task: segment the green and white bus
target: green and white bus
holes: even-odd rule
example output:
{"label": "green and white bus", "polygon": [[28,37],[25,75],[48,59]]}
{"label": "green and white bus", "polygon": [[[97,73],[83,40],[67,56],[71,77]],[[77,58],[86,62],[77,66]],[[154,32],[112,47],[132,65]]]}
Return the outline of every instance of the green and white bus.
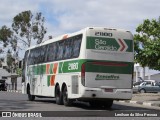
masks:
{"label": "green and white bus", "polygon": [[28,99],[31,101],[35,99],[35,97],[55,97],[57,104],[63,104],[67,106],[71,105],[74,100],[84,101],[89,102],[91,106],[102,106],[108,108],[112,106],[114,100],[126,100],[132,98],[132,86],[134,58],[133,45],[133,37],[131,32],[119,29],[114,29],[99,27],[88,27],[77,32],[70,34],[66,34],[46,41],[40,44],[30,48],[25,52],[24,60],[23,64],[22,87],[22,93],[28,94]]}

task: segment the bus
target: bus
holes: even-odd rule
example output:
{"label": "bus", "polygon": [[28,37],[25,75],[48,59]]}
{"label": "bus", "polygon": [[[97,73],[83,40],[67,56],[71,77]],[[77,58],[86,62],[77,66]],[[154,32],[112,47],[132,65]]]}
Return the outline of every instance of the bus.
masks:
{"label": "bus", "polygon": [[23,63],[22,82],[22,93],[28,94],[28,100],[32,101],[35,100],[35,97],[54,97],[57,104],[63,104],[66,106],[70,106],[76,100],[80,101],[89,102],[90,106],[95,107],[100,107],[98,106],[109,108],[112,106],[114,100],[128,100],[132,98],[133,74],[134,59],[133,40],[133,36],[130,31],[120,29],[116,29],[100,27],[88,27],[77,32],[60,36],[46,41],[42,43],[32,47],[26,50]]}

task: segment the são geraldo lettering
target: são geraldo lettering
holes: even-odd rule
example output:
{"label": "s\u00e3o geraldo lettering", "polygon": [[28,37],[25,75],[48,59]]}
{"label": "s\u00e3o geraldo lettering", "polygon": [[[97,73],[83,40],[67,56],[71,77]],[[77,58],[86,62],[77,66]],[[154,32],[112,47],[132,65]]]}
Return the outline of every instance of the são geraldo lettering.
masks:
{"label": "s\u00e3o geraldo lettering", "polygon": [[117,51],[117,48],[115,46],[111,45],[107,45],[106,41],[98,39],[95,39],[95,49],[100,50],[114,51]]}

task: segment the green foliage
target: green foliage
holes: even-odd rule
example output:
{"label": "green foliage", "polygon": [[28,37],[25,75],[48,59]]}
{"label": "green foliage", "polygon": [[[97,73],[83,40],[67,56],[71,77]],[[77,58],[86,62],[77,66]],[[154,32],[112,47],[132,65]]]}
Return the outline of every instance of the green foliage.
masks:
{"label": "green foliage", "polygon": [[13,57],[10,50],[9,52],[8,50],[7,57],[7,71],[10,72],[12,72],[10,71],[14,68],[12,67],[16,67],[15,66],[14,62],[15,64],[15,59]]}
{"label": "green foliage", "polygon": [[18,75],[19,76],[23,75],[22,74],[22,69],[21,68],[17,68],[16,71],[16,72]]}
{"label": "green foliage", "polygon": [[[3,44],[4,47],[8,47],[6,46],[10,44],[13,50],[16,51],[17,44],[17,40],[15,38],[13,34],[13,32],[9,27],[8,29],[5,25],[1,27],[0,30],[0,43]],[[0,50],[0,53],[4,52],[1,48]]]}
{"label": "green foliage", "polygon": [[141,23],[136,29],[137,34],[134,35],[135,51],[135,62],[140,63],[142,66],[143,67],[147,66],[152,69],[159,70],[160,70],[160,23],[154,19],[153,20],[145,19],[142,25]]}
{"label": "green foliage", "polygon": [[4,24],[4,27],[3,25],[1,29],[0,27],[0,42],[3,42],[3,46],[6,47],[8,45],[9,41],[11,38],[13,33],[12,32],[10,29],[11,28],[7,28]]}
{"label": "green foliage", "polygon": [[[24,45],[27,45],[29,48],[31,44],[31,41],[32,39],[37,40],[37,44],[41,43],[43,39],[46,32],[46,28],[44,28],[44,18],[41,13],[36,13],[35,18],[33,15],[31,12],[32,11],[26,11],[22,12],[17,15],[13,18],[13,22],[12,27],[14,31],[17,35],[17,37],[16,38],[23,41]],[[27,39],[27,41],[24,40]]]}

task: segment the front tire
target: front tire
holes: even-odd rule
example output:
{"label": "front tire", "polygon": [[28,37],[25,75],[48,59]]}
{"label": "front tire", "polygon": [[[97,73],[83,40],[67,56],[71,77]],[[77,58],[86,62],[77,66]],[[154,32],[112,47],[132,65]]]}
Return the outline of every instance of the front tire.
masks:
{"label": "front tire", "polygon": [[71,106],[73,102],[73,100],[69,99],[68,98],[68,93],[66,85],[63,90],[63,102],[65,106]]}
{"label": "front tire", "polygon": [[30,101],[34,101],[35,100],[35,96],[30,94],[28,94],[28,100]]}
{"label": "front tire", "polygon": [[30,92],[30,88],[29,86],[27,90],[28,96],[28,100],[30,101],[34,101],[35,99],[35,95],[31,95]]}

